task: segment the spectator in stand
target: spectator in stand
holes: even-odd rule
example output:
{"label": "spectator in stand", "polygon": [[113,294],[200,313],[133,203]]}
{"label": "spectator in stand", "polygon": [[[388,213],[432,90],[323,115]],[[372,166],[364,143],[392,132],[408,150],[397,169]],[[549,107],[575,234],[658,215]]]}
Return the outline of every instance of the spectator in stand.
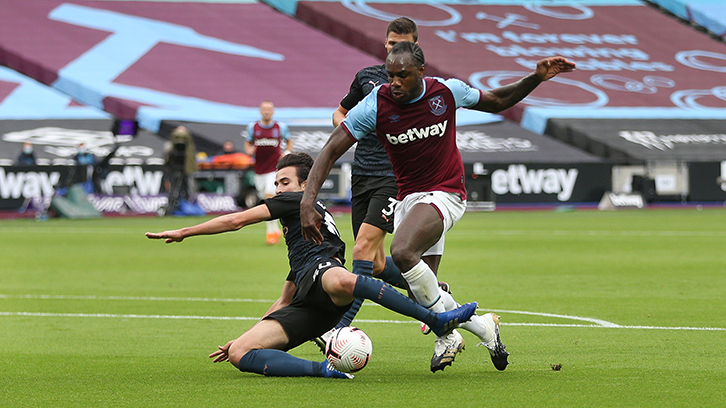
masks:
{"label": "spectator in stand", "polygon": [[92,178],[96,159],[94,154],[89,151],[84,143],[80,143],[78,146],[76,155],[74,156],[74,160],[77,166],[85,169],[85,175],[80,177],[78,180],[82,180],[81,183],[85,192],[89,194],[94,193],[94,187],[92,182]]}
{"label": "spectator in stand", "polygon": [[222,149],[217,153],[217,155],[221,155],[238,153],[233,142],[229,140],[228,140],[223,143]]}
{"label": "spectator in stand", "polygon": [[23,145],[23,148],[16,162],[16,165],[23,166],[36,165],[36,160],[33,149],[33,145],[29,142],[25,142]]}
{"label": "spectator in stand", "polygon": [[95,158],[94,154],[89,151],[84,143],[80,143],[78,146],[76,155],[74,157],[76,164],[81,165],[88,165],[92,166],[95,162]]}

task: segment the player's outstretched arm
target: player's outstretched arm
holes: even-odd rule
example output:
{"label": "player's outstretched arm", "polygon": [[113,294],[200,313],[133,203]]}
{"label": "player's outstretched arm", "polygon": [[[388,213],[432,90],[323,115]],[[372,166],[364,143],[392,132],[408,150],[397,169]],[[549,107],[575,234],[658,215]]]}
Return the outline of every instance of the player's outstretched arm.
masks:
{"label": "player's outstretched arm", "polygon": [[487,91],[483,91],[479,103],[470,109],[493,113],[497,113],[510,108],[530,94],[541,82],[546,81],[561,73],[574,71],[575,64],[563,57],[551,57],[538,61],[536,68],[534,72],[511,84]]}
{"label": "player's outstretched arm", "polygon": [[323,148],[316,158],[307,180],[302,200],[300,206],[300,216],[303,238],[318,244],[322,243],[323,237],[319,230],[322,221],[322,217],[315,208],[315,201],[322,185],[329,174],[337,159],[341,157],[354,143],[342,126],[338,126],[333,132]]}
{"label": "player's outstretched arm", "polygon": [[199,235],[209,235],[238,230],[245,226],[268,220],[271,216],[267,205],[262,204],[244,211],[220,216],[205,222],[189,227],[156,233],[146,232],[146,237],[150,239],[165,239],[165,243],[179,242],[188,237]]}

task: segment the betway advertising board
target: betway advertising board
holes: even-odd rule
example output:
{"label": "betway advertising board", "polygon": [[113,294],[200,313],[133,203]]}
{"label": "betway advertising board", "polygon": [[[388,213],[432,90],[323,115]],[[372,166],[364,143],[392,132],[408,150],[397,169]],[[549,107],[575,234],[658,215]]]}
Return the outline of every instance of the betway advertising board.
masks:
{"label": "betway advertising board", "polygon": [[[48,199],[53,196],[57,188],[67,187],[73,183],[82,181],[85,177],[85,166],[8,166],[0,167],[0,210],[15,210],[27,205],[27,200],[39,198]],[[110,194],[114,191],[122,190],[127,191],[133,195],[148,196],[158,195],[161,191],[163,172],[163,165],[113,165],[108,168],[107,176],[101,182],[101,187],[104,193]]]}
{"label": "betway advertising board", "polygon": [[[470,200],[475,200],[478,195],[487,194],[477,189],[490,188],[492,199],[497,203],[572,203],[595,202],[599,201],[605,192],[611,189],[611,163],[528,163],[496,164],[474,163],[465,166],[467,177],[467,187]],[[484,186],[484,178],[488,186]]]}

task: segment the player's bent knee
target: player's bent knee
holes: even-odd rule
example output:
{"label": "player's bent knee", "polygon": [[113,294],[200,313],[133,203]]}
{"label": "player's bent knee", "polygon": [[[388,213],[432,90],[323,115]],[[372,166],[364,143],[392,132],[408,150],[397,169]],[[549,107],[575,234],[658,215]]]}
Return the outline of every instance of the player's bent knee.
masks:
{"label": "player's bent knee", "polygon": [[421,257],[406,248],[398,248],[391,246],[391,255],[392,259],[395,264],[402,272],[410,269],[418,263]]}
{"label": "player's bent knee", "polygon": [[357,276],[343,268],[334,268],[327,271],[323,276],[322,280],[323,288],[328,295],[329,295],[336,305],[340,306],[350,303],[353,299],[353,293],[355,286]]}
{"label": "player's bent knee", "polygon": [[250,348],[244,345],[242,341],[238,340],[238,341],[233,342],[228,351],[229,361],[232,364],[236,367],[238,367],[239,362],[245,354],[250,351]]}

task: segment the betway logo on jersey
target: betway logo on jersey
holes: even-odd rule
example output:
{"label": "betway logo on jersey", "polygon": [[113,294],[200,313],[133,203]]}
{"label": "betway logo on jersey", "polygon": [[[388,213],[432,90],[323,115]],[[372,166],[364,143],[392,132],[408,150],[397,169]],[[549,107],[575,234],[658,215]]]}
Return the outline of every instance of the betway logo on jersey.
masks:
{"label": "betway logo on jersey", "polygon": [[391,144],[395,145],[400,143],[403,144],[427,138],[430,136],[435,136],[442,137],[444,134],[449,120],[446,120],[442,123],[438,123],[427,127],[419,128],[412,128],[398,135],[385,134],[387,139]]}
{"label": "betway logo on jersey", "polygon": [[566,201],[570,199],[579,173],[577,169],[529,169],[524,165],[510,165],[507,170],[501,169],[494,171],[491,176],[492,190],[495,193],[501,195],[509,193],[514,194],[557,194],[558,201]]}
{"label": "betway logo on jersey", "polygon": [[266,138],[264,139],[256,139],[254,144],[256,145],[254,146],[271,146],[273,147],[278,146],[280,140],[271,138]]}

